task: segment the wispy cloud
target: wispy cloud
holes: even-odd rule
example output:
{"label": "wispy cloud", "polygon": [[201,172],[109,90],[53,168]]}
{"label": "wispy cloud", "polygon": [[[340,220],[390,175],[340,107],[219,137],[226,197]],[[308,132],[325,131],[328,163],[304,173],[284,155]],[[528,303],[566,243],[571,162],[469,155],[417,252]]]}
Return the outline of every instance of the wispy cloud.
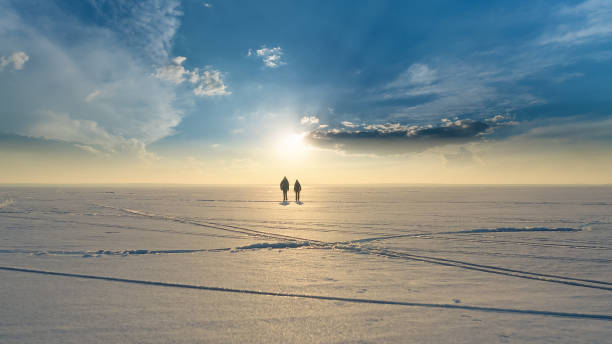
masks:
{"label": "wispy cloud", "polygon": [[119,142],[123,139],[110,133],[100,126],[96,121],[81,119],[73,119],[66,113],[58,113],[51,111],[41,111],[41,120],[32,123],[22,132],[29,136],[62,141],[84,143],[110,147]]}
{"label": "wispy cloud", "polygon": [[537,139],[555,140],[557,142],[601,142],[607,145],[612,141],[612,118],[599,119],[584,115],[582,116],[575,116],[567,118],[559,118],[543,120],[538,121],[532,124],[532,128],[517,137],[528,140]]}
{"label": "wispy cloud", "polygon": [[386,86],[378,96],[381,100],[398,99],[415,99],[416,105],[396,108],[391,111],[391,118],[408,118],[425,120],[439,117],[445,115],[449,116],[469,114],[479,116],[484,116],[494,113],[505,113],[546,101],[530,93],[528,89],[515,85],[516,81],[524,77],[526,73],[533,73],[525,68],[509,69],[504,69],[485,63],[457,63],[441,63],[436,68],[420,63],[413,64]]}
{"label": "wispy cloud", "polygon": [[526,81],[549,74],[548,81],[559,83],[577,77],[582,77],[583,73],[575,72],[550,76],[550,72],[576,64],[587,59],[600,61],[612,59],[612,55],[608,52],[579,50],[582,44],[612,41],[612,2],[605,0],[588,0],[577,4],[558,6],[552,16],[558,22],[545,29],[539,37],[512,46],[501,44],[486,51],[477,51],[459,58],[452,56],[437,56],[424,61],[413,61],[393,79],[371,91],[373,102],[410,105],[395,105],[389,107],[389,119],[410,119],[424,122],[446,116],[469,115],[473,118],[483,118],[493,113],[507,113],[527,108],[533,105],[548,103],[549,99],[545,98]]}
{"label": "wispy cloud", "polygon": [[185,57],[179,56],[172,59],[172,64],[166,65],[158,68],[154,74],[156,78],[174,83],[178,85],[186,81],[196,86],[193,90],[193,94],[200,96],[222,96],[231,94],[224,82],[220,71],[208,67],[200,72],[199,67],[192,70],[187,70],[182,64],[186,61]]}
{"label": "wispy cloud", "polygon": [[540,37],[540,44],[563,44],[567,45],[578,44],[583,44],[604,39],[608,40],[612,39],[612,2],[608,0],[588,0],[572,6],[566,5],[559,8],[555,14],[562,22],[551,31]]}
{"label": "wispy cloud", "polygon": [[[136,3],[119,1],[91,1],[95,8],[108,18],[105,25],[91,25],[76,20],[66,11],[56,10],[24,16],[17,9],[20,2],[0,3],[0,46],[11,47],[17,52],[3,59],[19,70],[19,78],[0,78],[0,101],[5,111],[0,112],[3,132],[57,140],[111,150],[143,148],[147,144],[173,133],[173,129],[181,120],[182,112],[173,105],[175,98],[174,90],[158,80],[151,78],[151,59],[144,60],[142,53],[149,55],[167,56],[170,39],[179,23],[176,1],[151,0]],[[149,47],[141,51],[140,45],[130,46],[130,39],[140,37],[142,46]],[[131,33],[132,38],[125,38],[122,33]],[[53,87],[42,81],[53,80]],[[119,22],[121,27],[112,26]]]}
{"label": "wispy cloud", "polygon": [[474,153],[465,147],[461,146],[455,153],[443,153],[444,163],[448,166],[458,167],[468,165],[477,161],[476,157],[475,157]]}
{"label": "wispy cloud", "polygon": [[104,152],[93,147],[88,145],[78,144],[74,144],[75,147],[85,152],[96,155],[110,157],[110,154]]}
{"label": "wispy cloud", "polygon": [[359,125],[357,124],[355,124],[349,121],[342,121],[341,123],[344,127],[355,128],[359,127]]}
{"label": "wispy cloud", "polygon": [[282,60],[283,56],[283,51],[280,46],[269,48],[262,46],[261,48],[256,50],[250,49],[247,54],[249,56],[256,56],[262,59],[265,66],[271,68],[276,68],[282,65],[286,65],[286,62]]}
{"label": "wispy cloud", "polygon": [[74,147],[91,154],[108,157],[117,154],[130,154],[144,160],[156,160],[157,156],[153,153],[147,151],[145,143],[135,138],[127,138],[120,135],[108,132],[105,128],[101,127],[98,122],[91,120],[71,118],[69,114],[65,113],[58,113],[51,111],[41,111],[41,120],[32,123],[22,131],[22,134],[32,137],[41,138],[47,140],[72,143]]}
{"label": "wispy cloud", "polygon": [[140,56],[159,64],[167,61],[174,36],[180,25],[179,18],[182,14],[179,0],[149,0],[141,1],[119,0],[89,0],[90,4],[96,9],[99,16],[110,29],[118,33],[118,37],[137,51],[141,52]]}
{"label": "wispy cloud", "polygon": [[92,102],[92,101],[102,93],[100,90],[95,90],[88,94],[85,98],[85,102],[88,103]]}
{"label": "wispy cloud", "polygon": [[389,84],[389,88],[398,87],[403,87],[421,85],[419,86],[427,85],[431,84],[437,80],[437,75],[436,70],[431,69],[428,65],[420,63],[413,64],[406,70],[399,75],[396,80]]}

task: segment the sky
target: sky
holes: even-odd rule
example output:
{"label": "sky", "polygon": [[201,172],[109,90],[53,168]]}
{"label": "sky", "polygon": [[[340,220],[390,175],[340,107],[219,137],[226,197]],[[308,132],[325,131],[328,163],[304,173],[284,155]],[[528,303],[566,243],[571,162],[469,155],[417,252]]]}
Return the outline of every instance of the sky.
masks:
{"label": "sky", "polygon": [[321,1],[83,0],[0,0],[0,183],[116,183],[277,184],[283,176],[309,184],[431,183],[437,184],[612,184],[612,0],[564,1]]}

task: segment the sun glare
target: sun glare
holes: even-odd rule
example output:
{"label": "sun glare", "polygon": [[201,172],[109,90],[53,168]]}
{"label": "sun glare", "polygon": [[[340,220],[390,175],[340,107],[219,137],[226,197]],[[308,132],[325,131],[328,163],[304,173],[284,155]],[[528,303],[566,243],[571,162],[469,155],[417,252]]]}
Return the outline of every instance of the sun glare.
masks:
{"label": "sun glare", "polygon": [[304,159],[308,150],[308,146],[304,142],[305,133],[297,134],[299,133],[292,133],[287,135],[283,136],[278,140],[277,147],[277,154],[284,159],[293,160],[297,160]]}

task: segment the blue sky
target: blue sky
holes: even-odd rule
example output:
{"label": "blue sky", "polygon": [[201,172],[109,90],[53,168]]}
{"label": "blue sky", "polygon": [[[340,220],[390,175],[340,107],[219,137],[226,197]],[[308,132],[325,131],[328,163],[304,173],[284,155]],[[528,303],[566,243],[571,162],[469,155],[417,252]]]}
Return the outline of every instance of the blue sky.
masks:
{"label": "blue sky", "polygon": [[[300,152],[280,151],[275,163],[281,164],[283,155],[298,155],[307,150],[312,163],[349,171],[359,167],[373,172],[358,181],[376,179],[375,166],[407,163],[447,169],[447,175],[431,181],[451,182],[457,156],[481,171],[497,163],[484,180],[494,180],[500,154],[508,154],[515,165],[532,161],[518,151],[506,152],[518,142],[528,142],[543,156],[554,156],[567,163],[583,164],[584,171],[596,160],[607,164],[612,141],[612,2],[601,0],[573,1],[430,1],[419,4],[403,1],[322,1],[318,2],[161,0],[141,1],[110,0],[70,1],[0,1],[0,6],[0,91],[3,152],[25,170],[28,157],[15,153],[30,149],[32,155],[46,144],[66,147],[59,155],[120,164],[121,159],[186,168],[203,165],[227,166],[209,170],[203,176],[223,174],[223,168],[248,160],[248,169],[271,161],[260,152],[274,150],[269,142],[275,140]],[[586,160],[573,150],[577,145],[597,155]],[[387,176],[394,181],[404,181],[389,167]],[[432,154],[441,157],[442,166],[432,166]],[[597,181],[606,181],[605,176],[590,176]],[[577,175],[558,182],[581,179]],[[193,177],[188,181],[207,182]]]}

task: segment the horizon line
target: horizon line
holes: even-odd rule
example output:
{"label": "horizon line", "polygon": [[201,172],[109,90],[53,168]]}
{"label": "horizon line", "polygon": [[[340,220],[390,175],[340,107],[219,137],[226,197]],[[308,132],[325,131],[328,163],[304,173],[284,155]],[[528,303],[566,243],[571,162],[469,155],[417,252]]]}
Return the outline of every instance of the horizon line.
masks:
{"label": "horizon line", "polygon": [[[128,182],[123,183],[109,182],[95,182],[73,183],[44,183],[30,182],[0,183],[0,187],[13,186],[263,186],[276,185],[271,183],[166,183]],[[612,183],[376,183],[312,183],[308,185],[327,186],[612,186]]]}

